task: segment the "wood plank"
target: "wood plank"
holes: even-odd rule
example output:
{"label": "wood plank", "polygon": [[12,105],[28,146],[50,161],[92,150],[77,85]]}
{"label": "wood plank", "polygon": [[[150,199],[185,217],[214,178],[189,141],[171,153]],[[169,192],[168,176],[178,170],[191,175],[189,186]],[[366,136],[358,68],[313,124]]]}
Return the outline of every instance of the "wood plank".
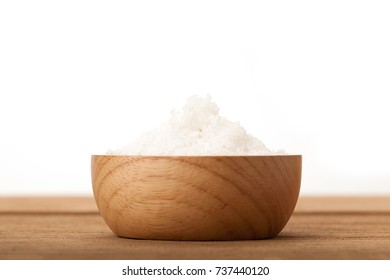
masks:
{"label": "wood plank", "polygon": [[299,199],[294,212],[300,213],[301,212],[324,212],[328,213],[343,212],[371,212],[369,213],[378,212],[390,212],[390,196],[384,196],[381,197],[377,196],[353,196],[355,197],[347,196],[341,197],[320,196],[316,196],[312,197],[308,196],[301,196]]}
{"label": "wood plank", "polygon": [[[37,197],[3,197],[0,197],[0,213],[88,213],[99,213],[96,204],[92,196],[75,196],[61,197],[57,196]],[[343,197],[301,196],[298,201],[295,209],[295,213],[308,212],[390,212],[390,197],[386,196],[380,197]]]}
{"label": "wood plank", "polygon": [[95,208],[93,198],[2,198],[0,200],[0,259],[390,259],[390,197],[374,198],[370,197],[348,198],[301,198],[296,211],[283,231],[278,237],[266,240],[223,242],[185,242],[125,239],[114,236]]}
{"label": "wood plank", "polygon": [[94,198],[91,196],[47,196],[43,197],[25,196],[20,196],[8,197],[4,196],[0,198],[0,213],[52,213],[50,214],[59,213],[57,214],[66,213],[98,213],[98,209],[95,202]]}
{"label": "wood plank", "polygon": [[12,214],[1,214],[0,219],[0,259],[390,259],[390,214],[374,214],[359,215],[355,214],[300,214],[294,215],[282,233],[277,238],[266,240],[223,242],[184,242],[125,239],[114,236],[102,219],[100,215],[94,214],[72,215],[68,214],[48,215],[34,214],[30,215]]}

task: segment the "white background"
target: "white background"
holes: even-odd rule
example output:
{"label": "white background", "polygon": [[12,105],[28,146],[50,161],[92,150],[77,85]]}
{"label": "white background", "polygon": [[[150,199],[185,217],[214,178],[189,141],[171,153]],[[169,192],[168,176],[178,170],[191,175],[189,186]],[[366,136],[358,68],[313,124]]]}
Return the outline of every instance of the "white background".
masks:
{"label": "white background", "polygon": [[259,138],[271,149],[284,149],[288,152],[304,154],[302,194],[390,194],[390,109],[390,3],[386,1],[347,1],[343,0],[311,1],[99,1],[72,0],[62,1],[15,1],[0,1],[0,194],[91,194],[90,173],[90,155],[126,145],[144,131],[159,124],[173,108],[180,108],[189,95],[209,93],[221,109],[221,114],[234,121],[238,121],[253,135]]}

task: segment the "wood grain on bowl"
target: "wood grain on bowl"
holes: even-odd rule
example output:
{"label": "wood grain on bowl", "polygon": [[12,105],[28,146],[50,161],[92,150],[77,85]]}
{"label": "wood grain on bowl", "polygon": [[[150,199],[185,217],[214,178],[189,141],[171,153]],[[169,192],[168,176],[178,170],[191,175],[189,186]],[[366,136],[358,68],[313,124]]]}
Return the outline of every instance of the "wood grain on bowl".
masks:
{"label": "wood grain on bowl", "polygon": [[292,214],[299,194],[301,175],[301,155],[261,156],[99,156],[92,156],[92,178],[94,195],[100,212],[108,225],[117,236],[146,239],[193,240],[227,240],[260,239],[274,237],[282,230]]}

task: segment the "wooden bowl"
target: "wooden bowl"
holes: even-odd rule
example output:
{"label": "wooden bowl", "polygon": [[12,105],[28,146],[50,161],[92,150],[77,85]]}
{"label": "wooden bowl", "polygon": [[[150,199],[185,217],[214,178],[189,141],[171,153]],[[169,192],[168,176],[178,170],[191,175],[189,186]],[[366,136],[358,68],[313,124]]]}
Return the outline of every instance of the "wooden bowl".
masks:
{"label": "wooden bowl", "polygon": [[94,195],[100,212],[109,227],[117,236],[130,238],[172,240],[237,240],[270,238],[276,236],[284,227],[292,214],[299,194],[301,177],[301,155],[251,156],[121,156],[93,155],[92,160],[92,179]]}

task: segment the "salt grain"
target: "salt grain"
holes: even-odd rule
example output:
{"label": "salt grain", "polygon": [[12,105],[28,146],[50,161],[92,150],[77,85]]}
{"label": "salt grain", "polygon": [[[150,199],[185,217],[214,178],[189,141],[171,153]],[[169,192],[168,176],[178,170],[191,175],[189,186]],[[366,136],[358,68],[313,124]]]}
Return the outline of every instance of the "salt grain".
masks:
{"label": "salt grain", "polygon": [[219,107],[212,101],[210,95],[205,98],[197,96],[191,96],[181,111],[173,111],[169,119],[153,130],[145,133],[135,141],[122,149],[108,151],[107,154],[116,155],[143,155],[147,156],[154,155],[166,156],[173,155],[181,156],[200,155],[262,155],[273,154],[261,141],[246,132],[244,128],[238,123],[232,122],[219,115]]}

